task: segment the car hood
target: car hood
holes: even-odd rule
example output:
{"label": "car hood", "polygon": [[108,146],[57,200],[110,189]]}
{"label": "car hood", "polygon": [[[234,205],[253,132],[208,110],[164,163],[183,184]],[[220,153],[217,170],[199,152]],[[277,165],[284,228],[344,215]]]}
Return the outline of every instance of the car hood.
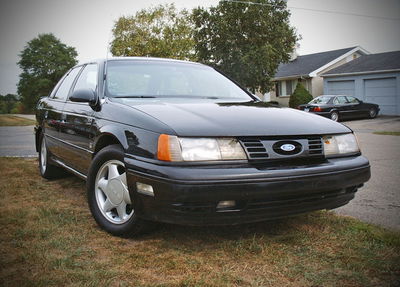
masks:
{"label": "car hood", "polygon": [[143,102],[124,100],[123,103],[148,115],[167,125],[172,129],[180,136],[254,136],[309,135],[343,133],[352,131],[343,125],[322,117],[293,109],[272,107],[263,102],[220,103],[216,102],[192,101],[185,102],[179,101],[159,101],[155,100]]}

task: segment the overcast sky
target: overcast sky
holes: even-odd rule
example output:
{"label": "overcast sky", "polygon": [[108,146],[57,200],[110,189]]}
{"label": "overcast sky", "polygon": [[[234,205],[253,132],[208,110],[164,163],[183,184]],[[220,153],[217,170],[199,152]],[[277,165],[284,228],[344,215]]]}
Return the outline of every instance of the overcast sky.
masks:
{"label": "overcast sky", "polygon": [[[0,94],[15,93],[20,71],[17,66],[18,55],[28,41],[35,37],[40,33],[52,33],[64,43],[77,48],[79,62],[106,56],[107,44],[111,39],[111,30],[115,20],[124,15],[132,15],[138,10],[159,4],[175,2],[177,7],[190,9],[197,6],[208,6],[217,4],[218,0],[177,0],[173,1],[153,0],[54,0],[0,0]],[[355,46],[359,45],[368,51],[372,53],[400,50],[400,0],[289,0],[288,5],[292,14],[291,23],[302,37],[298,52],[301,55]],[[325,10],[331,12],[324,12],[315,10]]]}

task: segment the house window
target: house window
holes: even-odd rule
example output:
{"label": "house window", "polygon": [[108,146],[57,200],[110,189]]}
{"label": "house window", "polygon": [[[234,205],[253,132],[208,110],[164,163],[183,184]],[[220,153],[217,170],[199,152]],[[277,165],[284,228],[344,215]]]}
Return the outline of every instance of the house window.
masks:
{"label": "house window", "polygon": [[280,81],[276,82],[275,86],[276,90],[276,96],[282,96],[282,83],[283,82]]}
{"label": "house window", "polygon": [[287,80],[286,83],[286,95],[291,95],[292,93],[292,82],[291,80]]}

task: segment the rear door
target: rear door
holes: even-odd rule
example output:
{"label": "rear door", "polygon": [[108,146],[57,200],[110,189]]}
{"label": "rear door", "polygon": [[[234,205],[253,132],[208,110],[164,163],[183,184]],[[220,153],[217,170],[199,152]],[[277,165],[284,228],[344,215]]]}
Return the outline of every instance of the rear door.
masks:
{"label": "rear door", "polygon": [[349,111],[347,103],[348,103],[346,97],[344,96],[336,96],[333,101],[334,107],[339,113],[341,118],[345,118],[348,117],[348,111]]}
{"label": "rear door", "polygon": [[351,117],[362,117],[368,114],[368,109],[366,109],[365,105],[362,103],[356,98],[351,96],[347,96],[347,98],[349,109],[349,115],[351,115]]}
{"label": "rear door", "polygon": [[[76,170],[86,175],[92,158],[91,144],[94,137],[92,130],[94,111],[88,103],[78,103],[67,100],[63,110],[63,118],[65,118],[65,124],[66,128],[60,131],[60,136],[62,143],[60,146],[60,153],[65,163]],[[97,86],[98,64],[89,64],[84,67],[71,91],[71,95],[75,90],[88,89],[97,90]]]}

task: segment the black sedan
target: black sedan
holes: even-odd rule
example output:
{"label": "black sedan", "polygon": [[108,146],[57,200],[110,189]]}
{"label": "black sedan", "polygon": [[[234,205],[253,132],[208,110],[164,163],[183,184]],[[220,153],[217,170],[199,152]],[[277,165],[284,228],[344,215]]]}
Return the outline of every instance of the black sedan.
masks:
{"label": "black sedan", "polygon": [[322,95],[317,97],[311,101],[307,104],[301,105],[297,108],[304,111],[313,113],[330,118],[331,120],[336,121],[347,119],[362,118],[368,117],[371,118],[375,118],[378,114],[380,110],[378,104],[367,103],[363,102],[352,96],[338,95]]}
{"label": "black sedan", "polygon": [[88,202],[92,215],[102,228],[115,235],[138,234],[154,221],[194,225],[224,225],[269,220],[321,209],[332,209],[346,204],[354,197],[355,193],[370,177],[370,164],[361,154],[355,136],[349,128],[327,119],[316,121],[317,116],[293,109],[273,107],[264,103],[211,67],[191,62],[148,58],[116,58],[92,62],[74,67],[59,82],[49,96],[40,100],[37,107],[36,146],[39,153],[39,171],[44,178],[50,179],[58,176],[63,168],[86,180]]}

